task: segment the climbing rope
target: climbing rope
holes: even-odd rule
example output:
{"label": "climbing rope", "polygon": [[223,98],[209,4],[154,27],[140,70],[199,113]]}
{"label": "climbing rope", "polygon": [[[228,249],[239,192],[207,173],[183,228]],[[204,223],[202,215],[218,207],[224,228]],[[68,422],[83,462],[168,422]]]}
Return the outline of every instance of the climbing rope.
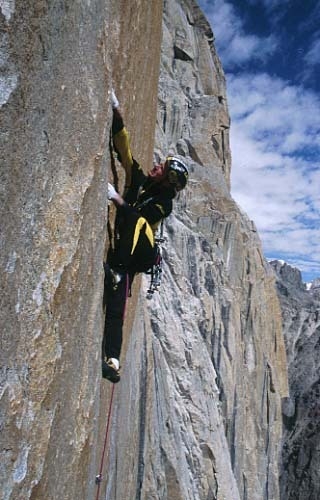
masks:
{"label": "climbing rope", "polygon": [[165,240],[164,236],[164,232],[163,219],[162,219],[160,228],[160,232],[159,236],[154,239],[157,245],[157,255],[154,263],[149,271],[146,273],[150,275],[150,283],[149,287],[147,291],[147,299],[151,299],[153,295],[159,288],[161,284],[163,259],[162,256],[162,244]]}
{"label": "climbing rope", "polygon": [[126,313],[128,298],[130,296],[131,296],[130,284],[130,280],[129,273],[126,273],[125,280],[126,278],[125,288],[125,300],[123,312],[123,321],[124,321]]}
{"label": "climbing rope", "polygon": [[[99,500],[100,488],[101,483],[102,479],[102,474],[104,462],[105,455],[108,439],[110,423],[111,419],[113,399],[114,396],[115,384],[112,384],[112,389],[108,412],[108,415],[105,435],[104,444],[103,448],[99,474],[96,476],[95,481],[97,485],[97,491],[95,500]],[[125,285],[125,289],[126,299],[124,304],[123,315],[123,320],[125,317],[127,303],[127,300],[129,296],[130,290],[130,280],[129,275],[130,274],[126,273],[125,278],[126,282]]]}
{"label": "climbing rope", "polygon": [[104,462],[106,447],[108,439],[109,429],[111,419],[112,407],[114,393],[115,385],[114,383],[112,387],[111,397],[109,405],[108,415],[104,443],[101,461],[99,474],[96,476],[95,481],[97,485],[97,487],[96,500],[100,499],[99,498],[101,481],[102,481],[102,474]]}

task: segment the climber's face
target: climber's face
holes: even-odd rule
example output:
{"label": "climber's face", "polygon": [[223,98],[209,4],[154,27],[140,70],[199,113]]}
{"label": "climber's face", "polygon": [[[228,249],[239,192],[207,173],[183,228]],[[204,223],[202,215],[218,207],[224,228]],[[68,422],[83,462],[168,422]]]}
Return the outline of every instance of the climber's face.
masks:
{"label": "climber's face", "polygon": [[149,177],[150,177],[155,180],[159,180],[159,181],[163,179],[165,174],[165,168],[164,163],[158,163],[160,164],[155,164],[149,173]]}

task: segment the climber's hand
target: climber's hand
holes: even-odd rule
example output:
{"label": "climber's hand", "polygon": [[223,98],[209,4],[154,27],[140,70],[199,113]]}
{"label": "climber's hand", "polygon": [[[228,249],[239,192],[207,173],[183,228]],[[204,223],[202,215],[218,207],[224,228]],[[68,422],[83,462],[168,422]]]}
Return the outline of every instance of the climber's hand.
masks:
{"label": "climber's hand", "polygon": [[111,97],[112,109],[117,109],[120,105],[118,100],[113,89],[112,89],[111,93]]}
{"label": "climber's hand", "polygon": [[113,200],[113,199],[117,198],[118,193],[117,192],[114,187],[111,183],[108,183],[108,192],[107,190],[108,198],[109,200]]}

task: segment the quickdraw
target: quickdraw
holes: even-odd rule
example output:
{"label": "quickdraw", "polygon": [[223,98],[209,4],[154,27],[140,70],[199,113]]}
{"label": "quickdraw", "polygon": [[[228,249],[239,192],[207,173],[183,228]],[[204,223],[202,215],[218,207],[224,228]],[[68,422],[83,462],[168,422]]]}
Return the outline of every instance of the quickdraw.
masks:
{"label": "quickdraw", "polygon": [[160,236],[155,238],[155,242],[157,246],[157,255],[154,263],[150,270],[146,273],[150,275],[150,283],[149,288],[147,291],[147,299],[151,299],[153,295],[159,288],[161,284],[162,274],[162,265],[163,261],[162,254],[162,249],[161,245],[165,240],[163,236],[163,219],[160,227]]}

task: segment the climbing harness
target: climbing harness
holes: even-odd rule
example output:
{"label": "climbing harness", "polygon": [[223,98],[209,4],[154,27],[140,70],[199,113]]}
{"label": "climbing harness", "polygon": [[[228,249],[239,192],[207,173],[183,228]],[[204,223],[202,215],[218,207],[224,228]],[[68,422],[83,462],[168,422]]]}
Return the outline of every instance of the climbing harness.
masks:
{"label": "climbing harness", "polygon": [[164,229],[163,226],[163,219],[160,227],[160,236],[155,238],[155,242],[157,246],[157,253],[155,261],[153,265],[149,271],[147,271],[147,274],[150,274],[150,283],[149,288],[147,291],[147,299],[151,299],[153,295],[159,288],[161,284],[162,274],[162,264],[163,260],[162,255],[162,249],[161,245],[165,240],[163,234]]}
{"label": "climbing harness", "polygon": [[109,432],[109,428],[111,419],[112,407],[114,392],[115,386],[113,383],[110,402],[109,406],[107,422],[103,450],[102,455],[99,474],[97,475],[95,479],[95,483],[97,484],[97,488],[96,499],[97,500],[99,499],[100,487],[102,480],[102,474],[105,454],[108,437]]}

